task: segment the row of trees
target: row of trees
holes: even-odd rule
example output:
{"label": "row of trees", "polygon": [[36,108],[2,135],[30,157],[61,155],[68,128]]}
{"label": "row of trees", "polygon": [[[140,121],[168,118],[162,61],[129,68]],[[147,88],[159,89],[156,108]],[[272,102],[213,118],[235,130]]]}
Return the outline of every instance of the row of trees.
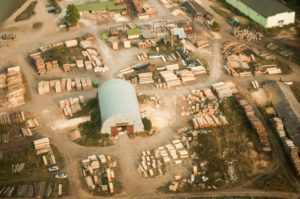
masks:
{"label": "row of trees", "polygon": [[65,19],[68,25],[73,26],[77,24],[80,18],[80,16],[79,12],[77,8],[74,4],[71,4],[67,6],[67,9]]}

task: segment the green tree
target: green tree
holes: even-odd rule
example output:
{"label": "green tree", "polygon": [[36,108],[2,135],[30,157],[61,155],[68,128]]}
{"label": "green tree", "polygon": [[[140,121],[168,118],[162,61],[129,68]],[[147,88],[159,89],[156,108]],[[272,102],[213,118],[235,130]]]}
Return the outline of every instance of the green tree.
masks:
{"label": "green tree", "polygon": [[67,9],[65,18],[68,24],[73,25],[77,24],[80,18],[80,16],[79,12],[77,8],[74,4],[71,4],[67,6]]}
{"label": "green tree", "polygon": [[152,126],[152,123],[150,119],[149,121],[149,119],[145,117],[146,118],[142,118],[142,120],[144,127],[146,131],[151,130]]}

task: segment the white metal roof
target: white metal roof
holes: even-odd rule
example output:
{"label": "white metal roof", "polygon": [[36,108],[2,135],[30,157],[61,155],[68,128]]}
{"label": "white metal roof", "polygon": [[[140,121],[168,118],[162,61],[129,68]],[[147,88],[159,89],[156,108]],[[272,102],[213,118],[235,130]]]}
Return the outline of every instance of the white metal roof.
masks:
{"label": "white metal roof", "polygon": [[100,109],[102,125],[102,132],[108,133],[110,130],[109,128],[117,123],[121,123],[126,122],[134,126],[135,131],[142,131],[143,129],[139,107],[135,89],[130,83],[124,80],[118,79],[112,79],[107,81],[98,88],[98,97]]}

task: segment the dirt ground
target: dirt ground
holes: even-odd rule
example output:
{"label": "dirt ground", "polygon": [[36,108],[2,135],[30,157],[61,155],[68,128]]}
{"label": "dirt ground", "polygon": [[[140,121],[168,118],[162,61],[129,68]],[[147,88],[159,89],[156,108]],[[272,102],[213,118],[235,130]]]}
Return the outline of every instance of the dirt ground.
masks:
{"label": "dirt ground", "polygon": [[[0,66],[3,67],[10,65],[20,65],[24,73],[28,86],[30,96],[30,100],[24,105],[17,108],[16,110],[23,110],[34,111],[38,113],[40,122],[42,126],[39,133],[50,138],[52,144],[56,146],[64,158],[65,168],[69,175],[70,189],[70,195],[65,198],[95,198],[82,188],[78,161],[88,155],[104,153],[108,155],[112,155],[118,159],[121,169],[120,180],[123,187],[123,192],[114,197],[125,198],[152,198],[158,193],[157,188],[165,184],[174,178],[172,171],[161,178],[149,179],[144,178],[137,172],[137,164],[139,156],[142,150],[152,149],[164,144],[171,140],[175,131],[182,123],[178,122],[178,116],[175,109],[177,96],[183,94],[194,88],[203,88],[221,80],[225,80],[232,79],[237,85],[242,94],[249,95],[246,91],[247,86],[255,77],[251,77],[240,79],[235,79],[224,74],[223,67],[223,60],[220,52],[220,48],[223,42],[232,38],[229,34],[230,28],[224,19],[216,15],[217,20],[219,20],[223,28],[220,33],[212,33],[202,25],[197,23],[205,35],[212,40],[212,48],[208,50],[197,50],[196,55],[203,56],[208,60],[209,76],[200,81],[171,90],[167,90],[157,89],[153,87],[136,86],[137,92],[141,92],[149,95],[158,94],[165,103],[164,107],[161,115],[154,111],[152,115],[153,119],[160,128],[158,134],[148,137],[130,139],[126,136],[120,136],[118,144],[108,147],[84,147],[69,141],[64,128],[58,128],[69,122],[64,118],[62,113],[58,106],[58,101],[63,98],[74,96],[82,95],[87,99],[96,97],[97,92],[96,88],[86,92],[73,92],[40,96],[37,93],[37,79],[46,78],[71,77],[84,76],[99,80],[101,82],[113,77],[121,68],[135,64],[134,54],[141,52],[138,48],[133,48],[125,50],[114,51],[104,42],[98,39],[94,42],[102,57],[105,65],[109,67],[109,71],[103,74],[99,75],[77,71],[73,71],[69,73],[51,72],[42,77],[38,76],[32,65],[28,62],[27,54],[41,46],[56,42],[74,38],[88,32],[98,35],[101,31],[106,30],[112,25],[117,23],[96,25],[86,20],[82,20],[79,28],[75,30],[67,32],[62,32],[57,28],[57,24],[63,15],[67,4],[74,2],[82,2],[82,0],[67,0],[60,3],[64,11],[59,15],[48,14],[45,7],[46,1],[38,1],[36,14],[29,20],[22,22],[12,22],[15,17],[22,9],[18,11],[5,22],[0,29],[4,31],[13,31],[17,33],[16,41],[0,42]],[[158,15],[148,20],[134,20],[136,24],[149,23],[162,19],[173,20],[171,21],[182,20],[171,15],[169,10],[165,9],[158,0],[150,0],[152,5],[158,8]],[[298,79],[299,70],[298,66],[284,59],[293,69],[294,73],[283,77],[283,79],[292,81]],[[32,30],[32,24],[37,21],[42,21],[44,24],[40,30]],[[210,12],[215,15],[215,14],[209,7],[210,1],[205,0],[198,2]],[[258,77],[257,80],[272,79],[278,80],[280,77],[275,75],[266,77]],[[33,0],[28,0],[22,8],[27,6]],[[163,195],[162,198],[166,198],[170,196]]]}

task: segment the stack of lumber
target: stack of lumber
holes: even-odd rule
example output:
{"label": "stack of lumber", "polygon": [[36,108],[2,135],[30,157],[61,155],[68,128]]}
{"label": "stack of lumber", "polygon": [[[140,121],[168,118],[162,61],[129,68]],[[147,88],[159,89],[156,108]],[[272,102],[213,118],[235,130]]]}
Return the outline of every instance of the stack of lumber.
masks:
{"label": "stack of lumber", "polygon": [[42,81],[38,82],[38,93],[39,95],[43,95],[49,93],[50,93],[51,89],[55,90],[56,93],[59,93],[65,91],[70,91],[73,89],[71,88],[76,88],[77,91],[85,90],[89,90],[92,89],[92,82],[90,78],[75,78],[73,81],[71,78],[65,79],[64,78],[59,80]]}
{"label": "stack of lumber", "polygon": [[201,114],[199,114],[192,119],[194,129],[201,129],[214,127],[227,125],[229,124],[225,116],[223,115],[212,115],[212,116]]}
{"label": "stack of lumber", "polygon": [[7,69],[6,78],[6,86],[7,90],[5,96],[5,97],[1,103],[0,106],[7,108],[14,108],[21,105],[25,104],[25,97],[26,91],[22,75],[20,66],[15,66],[17,67],[12,67]]}
{"label": "stack of lumber", "polygon": [[21,173],[23,170],[25,166],[25,163],[21,163],[19,164],[12,164],[12,173]]}
{"label": "stack of lumber", "polygon": [[145,73],[140,73],[138,74],[139,84],[145,84],[154,83],[153,77],[153,73],[151,72],[147,72]]}
{"label": "stack of lumber", "polygon": [[[81,110],[82,110],[81,103],[80,97],[76,98],[69,98],[64,100],[60,100],[59,103],[60,108],[63,112],[65,116],[69,117],[73,116],[73,114]],[[81,98],[83,98],[82,95]]]}
{"label": "stack of lumber", "polygon": [[274,51],[275,50],[279,49],[279,46],[273,43],[269,43],[266,47],[267,48],[270,50]]}
{"label": "stack of lumber", "polygon": [[47,70],[46,67],[44,60],[41,56],[41,55],[40,51],[39,53],[31,54],[30,56],[33,60],[37,69],[37,71],[40,75],[45,74]]}
{"label": "stack of lumber", "polygon": [[284,146],[289,155],[294,166],[296,170],[298,175],[300,175],[300,163],[299,152],[299,148],[295,146],[294,142],[292,140],[285,138],[284,137],[283,142]]}
{"label": "stack of lumber", "polygon": [[195,75],[200,75],[207,74],[207,72],[204,66],[192,66],[194,67],[189,67],[189,68],[194,74]]}
{"label": "stack of lumber", "polygon": [[233,34],[237,39],[242,40],[254,42],[255,41],[261,40],[263,38],[263,34],[260,32],[259,32],[245,28],[238,27],[234,27],[233,30]]}
{"label": "stack of lumber", "polygon": [[168,164],[172,163],[176,165],[178,165],[182,164],[184,160],[186,160],[189,156],[189,154],[186,148],[183,144],[181,140],[175,139],[177,140],[172,140],[172,142],[163,146],[159,147],[154,150],[148,151],[143,151],[140,160],[138,167],[138,172],[146,178],[150,177],[154,178],[155,177],[161,176],[165,174],[165,170],[162,168],[164,167]]}
{"label": "stack of lumber", "polygon": [[71,67],[70,64],[66,63],[68,64],[63,64],[63,70],[64,72],[68,72],[71,71]]}
{"label": "stack of lumber", "polygon": [[219,98],[221,99],[232,96],[233,94],[237,93],[237,90],[235,84],[229,81],[230,82],[219,82],[212,85],[212,87],[216,92]]}
{"label": "stack of lumber", "polygon": [[142,54],[137,54],[137,59],[140,61],[144,61],[148,60],[148,55],[145,53],[140,53]]}
{"label": "stack of lumber", "polygon": [[250,121],[251,125],[258,135],[261,143],[265,147],[264,150],[270,150],[269,145],[270,147],[270,143],[264,126],[258,117],[256,116],[252,106],[250,105],[249,105],[248,101],[239,95],[236,95],[237,100],[240,105],[244,110],[249,121]]}
{"label": "stack of lumber", "polygon": [[271,68],[267,68],[266,71],[266,73],[270,75],[275,74],[281,74],[282,72],[280,68],[272,67]]}
{"label": "stack of lumber", "polygon": [[2,89],[6,87],[6,74],[0,74],[0,89]]}
{"label": "stack of lumber", "polygon": [[114,170],[114,169],[117,165],[117,161],[113,160],[111,156],[107,156],[103,154],[99,155],[92,155],[85,159],[81,160],[82,166],[82,170],[85,181],[87,185],[90,190],[95,190],[97,185],[97,190],[101,191],[101,192],[113,194],[116,190],[115,191],[116,176]]}
{"label": "stack of lumber", "polygon": [[179,70],[179,65],[177,64],[168,64],[167,66],[166,64],[166,68],[168,71],[172,71]]}
{"label": "stack of lumber", "polygon": [[46,149],[50,149],[51,148],[49,138],[43,138],[36,140],[32,143],[34,143],[35,150],[37,151]]}
{"label": "stack of lumber", "polygon": [[278,134],[280,138],[282,138],[286,137],[286,133],[284,127],[283,121],[279,118],[278,117],[274,117],[272,120],[272,122],[274,126],[275,127]]}
{"label": "stack of lumber", "polygon": [[210,46],[210,42],[207,40],[199,40],[195,42],[195,46],[199,49],[209,47]]}
{"label": "stack of lumber", "polygon": [[35,117],[35,113],[30,112],[18,111],[16,112],[11,112],[4,114],[0,115],[0,124],[5,124],[22,123],[26,121],[26,120],[30,118]]}
{"label": "stack of lumber", "polygon": [[138,42],[138,47],[141,49],[151,48],[156,46],[156,45],[155,41],[151,40],[144,40],[146,41],[142,41]]}
{"label": "stack of lumber", "polygon": [[250,63],[252,61],[251,56],[248,56],[244,54],[240,53],[241,54],[234,54],[227,56],[226,60],[227,59],[229,61],[236,61]]}
{"label": "stack of lumber", "polygon": [[181,85],[181,81],[173,72],[169,71],[160,71],[160,73],[159,71],[160,75],[166,83],[168,88],[175,86]]}
{"label": "stack of lumber", "polygon": [[69,40],[64,42],[66,47],[68,48],[77,46],[78,45],[78,41],[75,39],[73,40]]}
{"label": "stack of lumber", "polygon": [[69,139],[72,141],[77,141],[81,139],[81,134],[79,130],[75,130],[71,132],[68,134]]}
{"label": "stack of lumber", "polygon": [[251,82],[251,86],[252,85],[254,89],[258,89],[262,87],[261,86],[258,81],[255,80]]}
{"label": "stack of lumber", "polygon": [[190,71],[186,69],[182,69],[184,70],[179,70],[175,72],[177,76],[179,76],[181,80],[184,84],[184,82],[194,81],[195,79],[193,71]]}

